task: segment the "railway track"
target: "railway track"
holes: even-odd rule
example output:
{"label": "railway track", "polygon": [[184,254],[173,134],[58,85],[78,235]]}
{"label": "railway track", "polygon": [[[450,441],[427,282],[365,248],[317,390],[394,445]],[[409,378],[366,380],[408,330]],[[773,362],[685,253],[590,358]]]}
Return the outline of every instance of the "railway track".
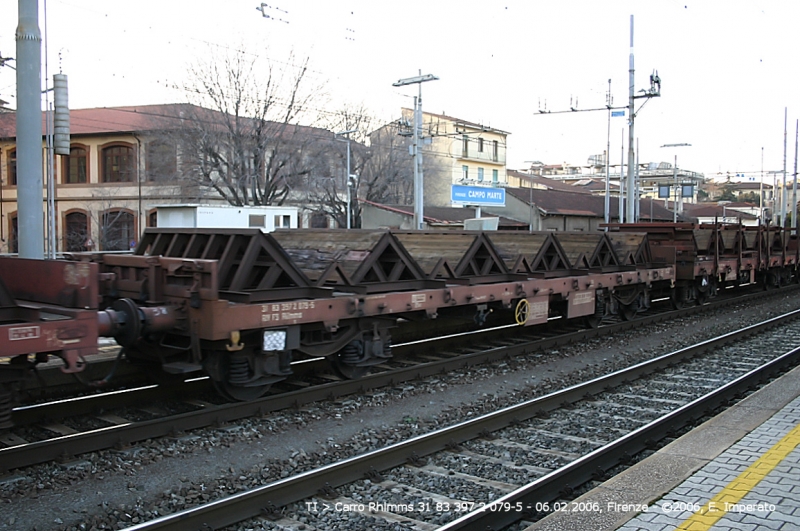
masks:
{"label": "railway track", "polygon": [[[321,400],[358,393],[460,368],[519,356],[530,352],[610,334],[666,319],[712,310],[743,301],[742,296],[674,312],[652,313],[634,321],[621,321],[598,328],[556,333],[552,330],[528,331],[509,339],[507,329],[469,336],[470,346],[465,348],[463,337],[454,336],[398,348],[397,361],[390,366],[381,367],[382,371],[357,380],[340,380],[309,364],[301,364],[298,379],[282,385],[281,393],[248,403],[215,403],[207,381],[200,380],[177,387],[153,386],[62,401],[15,410],[15,423],[22,427],[0,437],[0,470],[7,470],[59,459],[63,460],[82,453],[112,448],[124,448],[136,442],[157,437],[172,436],[195,429],[217,425]],[[785,292],[759,292],[758,298]],[[411,355],[403,350],[415,352],[413,360]]]}
{"label": "railway track", "polygon": [[404,441],[181,512],[131,527],[136,531],[171,529],[176,525],[192,529],[209,528],[218,529],[241,522],[248,528],[313,530],[385,528],[392,523],[419,530],[500,529],[518,521],[522,525],[567,504],[571,490],[593,479],[600,479],[609,470],[678,430],[800,361],[800,314],[799,310],[593,380]]}

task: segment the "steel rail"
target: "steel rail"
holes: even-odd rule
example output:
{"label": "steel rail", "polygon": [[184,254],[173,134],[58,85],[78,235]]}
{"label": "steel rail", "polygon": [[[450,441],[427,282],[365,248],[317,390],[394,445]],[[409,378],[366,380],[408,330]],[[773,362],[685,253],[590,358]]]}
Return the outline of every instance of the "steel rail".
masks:
{"label": "steel rail", "polygon": [[607,445],[602,447],[535,481],[441,527],[437,531],[449,531],[462,530],[483,531],[498,530],[536,512],[534,508],[536,503],[552,502],[564,493],[565,486],[577,487],[597,478],[599,470],[603,472],[628,461],[630,457],[648,448],[652,441],[659,441],[669,434],[723,405],[742,393],[742,389],[750,389],[768,380],[772,375],[797,364],[800,359],[800,348],[796,348],[711,392],[640,428]]}
{"label": "steel rail", "polygon": [[[27,444],[0,449],[0,471],[29,466],[110,448],[122,448],[143,440],[174,435],[191,430],[221,425],[244,418],[263,415],[268,413],[301,405],[367,391],[455,370],[513,357],[527,353],[603,336],[678,317],[689,316],[741,300],[737,298],[674,311],[642,316],[632,321],[623,321],[599,327],[508,346],[500,346],[461,356],[423,363],[395,370],[368,375],[359,379],[323,384],[295,391],[269,396],[250,402],[231,403],[151,420],[116,425]],[[435,342],[437,349],[450,345],[454,338],[447,338]],[[786,291],[763,292],[770,295]],[[423,350],[428,351],[435,346],[429,345]],[[769,296],[760,294],[755,297]]]}
{"label": "steel rail", "polygon": [[[703,342],[571,387],[404,441],[244,492],[130,527],[129,531],[151,531],[176,528],[199,529],[206,527],[219,529],[317,494],[323,488],[335,488],[365,477],[365,472],[380,472],[409,462],[558,408],[565,403],[572,404],[590,396],[692,357],[700,353],[777,326],[786,321],[800,317],[800,309]],[[441,529],[497,529],[495,519],[488,523],[484,518],[505,515],[504,526],[520,518],[521,513],[490,511],[492,507],[505,507],[497,504],[521,500],[525,503],[539,495],[550,501],[556,497],[564,480],[577,485],[590,478],[599,465],[605,470],[645,447],[648,441],[658,439],[688,420],[696,418],[741,391],[741,385],[752,385],[800,357],[798,348],[706,395],[598,450],[486,506],[485,510],[472,513],[446,525]]]}

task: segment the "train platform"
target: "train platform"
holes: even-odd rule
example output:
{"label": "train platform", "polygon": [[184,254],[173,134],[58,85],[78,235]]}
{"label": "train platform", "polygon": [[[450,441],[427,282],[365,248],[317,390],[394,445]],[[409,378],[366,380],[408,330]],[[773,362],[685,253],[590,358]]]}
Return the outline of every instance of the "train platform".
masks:
{"label": "train platform", "polygon": [[799,366],[727,410],[630,468],[577,499],[567,510],[554,513],[527,528],[526,531],[554,531],[577,530],[606,531],[658,531],[675,530],[698,531],[779,531],[800,530],[800,368]]}

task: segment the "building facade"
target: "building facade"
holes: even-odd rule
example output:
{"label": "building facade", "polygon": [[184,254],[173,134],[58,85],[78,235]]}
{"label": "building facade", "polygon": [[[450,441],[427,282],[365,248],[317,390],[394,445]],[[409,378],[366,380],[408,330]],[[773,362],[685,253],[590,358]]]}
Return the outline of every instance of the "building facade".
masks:
{"label": "building facade", "polygon": [[[43,197],[47,197],[48,174],[53,176],[55,212],[54,216],[56,252],[64,252],[129,250],[136,245],[144,228],[157,225],[156,206],[174,203],[198,203],[208,205],[229,205],[212,186],[202,186],[192,175],[202,156],[186,146],[175,132],[184,127],[184,120],[191,115],[210,116],[213,111],[188,104],[158,105],[70,110],[70,155],[52,157],[52,172],[48,171],[48,150],[43,139]],[[16,117],[14,112],[2,112],[0,116],[0,253],[16,253],[18,249],[16,145]],[[330,219],[313,208],[301,208],[301,226],[328,226]],[[293,126],[293,132],[315,139],[332,137],[332,133],[322,130]],[[287,197],[286,201],[307,199],[306,184],[291,189],[297,197]],[[301,155],[305,160],[326,152],[321,142],[313,155]],[[320,161],[318,170],[328,175],[330,165]],[[296,170],[298,174],[309,175],[319,173]],[[287,148],[285,152],[297,152]]]}
{"label": "building facade", "polygon": [[[128,250],[138,242],[140,231],[155,222],[153,205],[191,194],[177,178],[180,161],[177,147],[153,132],[167,126],[165,115],[166,106],[144,106],[71,110],[70,155],[50,157],[43,141],[43,180],[46,199],[48,178],[52,175],[54,186],[56,252],[95,250]],[[0,252],[15,253],[18,248],[16,147],[15,143],[16,115],[11,112],[0,114]],[[52,162],[52,171],[47,170]]]}
{"label": "building facade", "polygon": [[[442,114],[423,112],[422,134],[426,139],[423,152],[424,170],[424,196],[426,205],[437,206],[451,206],[451,185],[458,184],[477,186],[502,187],[507,185],[506,165],[507,155],[507,137],[509,133],[495,128]],[[413,109],[402,109],[402,123],[408,125],[406,134],[410,134],[413,121]]]}
{"label": "building facade", "polygon": [[[637,170],[639,194],[640,198],[666,199],[670,201],[678,200],[679,212],[683,203],[695,203],[699,201],[698,194],[705,180],[704,174],[680,168],[673,168],[673,163],[640,163]],[[548,165],[538,162],[533,163],[527,171],[529,175],[537,176],[570,184],[578,184],[605,181],[605,166],[596,162],[604,162],[603,155],[595,155],[589,159],[590,164],[586,166],[563,164]],[[620,166],[612,164],[609,169],[610,195],[619,195]],[[592,188],[593,193],[604,194],[604,186]]]}

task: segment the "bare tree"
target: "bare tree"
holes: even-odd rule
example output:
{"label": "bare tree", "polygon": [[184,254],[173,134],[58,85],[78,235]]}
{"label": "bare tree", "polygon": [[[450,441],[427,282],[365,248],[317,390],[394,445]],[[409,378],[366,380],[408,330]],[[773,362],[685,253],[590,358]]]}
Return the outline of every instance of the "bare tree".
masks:
{"label": "bare tree", "polygon": [[[358,106],[346,106],[329,118],[329,130],[341,132],[350,130],[350,173],[356,177],[350,183],[350,207],[353,227],[361,227],[361,199],[386,204],[410,204],[413,195],[412,163],[408,150],[409,140],[398,134],[400,130],[395,122],[376,128],[378,121],[363,105]],[[347,186],[346,153],[347,147],[344,136],[331,135],[329,149],[334,156],[327,158],[334,166],[329,169],[328,177],[321,171],[308,191],[308,201],[319,211],[334,219],[339,227],[347,227]]]}
{"label": "bare tree", "polygon": [[[307,200],[310,208],[317,213],[322,213],[334,220],[338,227],[347,227],[347,195],[349,186],[350,197],[351,227],[358,227],[358,198],[361,185],[361,176],[371,157],[371,152],[366,142],[374,120],[363,104],[358,106],[344,105],[340,111],[328,115],[325,123],[327,128],[331,131],[324,142],[319,143],[319,150],[326,150],[325,154],[320,153],[319,157],[318,172],[308,181]],[[349,143],[350,154],[349,171],[353,178],[348,180],[347,152]]]}
{"label": "bare tree", "polygon": [[413,159],[409,153],[410,137],[401,135],[401,129],[397,122],[391,122],[374,131],[370,135],[370,143],[372,154],[369,166],[366,170],[364,178],[367,184],[365,198],[374,202],[399,205],[408,205],[413,203]]}
{"label": "bare tree", "polygon": [[320,87],[309,87],[307,58],[295,65],[295,56],[290,56],[288,62],[291,67],[282,69],[240,51],[209,55],[209,59],[200,61],[190,69],[190,80],[184,88],[195,97],[197,105],[183,107],[182,126],[178,130],[182,156],[182,172],[203,187],[214,190],[233,206],[282,204],[294,186],[300,186],[315,167],[316,146],[322,135],[321,129],[299,124],[312,115],[311,104],[322,95]]}

